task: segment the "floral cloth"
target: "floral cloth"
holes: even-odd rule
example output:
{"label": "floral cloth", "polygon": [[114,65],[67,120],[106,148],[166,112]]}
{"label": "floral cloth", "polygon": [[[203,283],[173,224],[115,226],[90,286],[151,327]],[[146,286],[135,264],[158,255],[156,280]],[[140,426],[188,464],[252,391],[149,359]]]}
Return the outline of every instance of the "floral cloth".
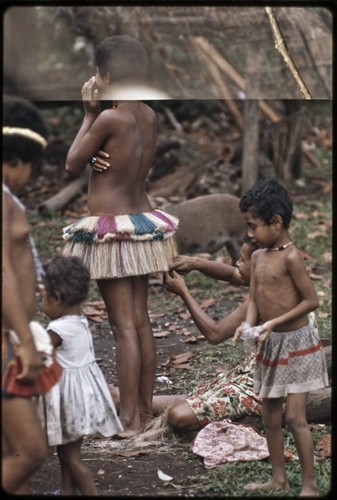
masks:
{"label": "floral cloth", "polygon": [[187,403],[191,406],[201,426],[204,426],[211,422],[218,421],[227,418],[235,419],[245,415],[261,415],[261,399],[254,393],[253,386],[253,378],[255,362],[255,354],[251,352],[240,365],[236,366],[225,374],[219,374],[218,377],[209,383],[197,386],[192,393],[187,399]]}
{"label": "floral cloth", "polygon": [[206,468],[212,468],[225,463],[237,461],[246,461],[261,460],[267,458],[269,455],[266,438],[260,435],[255,429],[241,424],[233,423],[229,419],[219,422],[214,422],[208,425],[198,433],[192,445],[192,451],[196,454],[204,458],[204,464]]}

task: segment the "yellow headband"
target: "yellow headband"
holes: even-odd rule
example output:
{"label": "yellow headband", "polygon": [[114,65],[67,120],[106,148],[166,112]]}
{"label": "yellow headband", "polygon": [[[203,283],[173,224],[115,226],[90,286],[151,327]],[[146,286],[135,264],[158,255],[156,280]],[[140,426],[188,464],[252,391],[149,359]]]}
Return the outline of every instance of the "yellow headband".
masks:
{"label": "yellow headband", "polygon": [[46,139],[36,132],[28,128],[24,128],[14,127],[4,126],[6,127],[2,127],[2,134],[5,135],[19,135],[23,137],[25,137],[34,141],[38,143],[45,149],[47,145],[47,143]]}

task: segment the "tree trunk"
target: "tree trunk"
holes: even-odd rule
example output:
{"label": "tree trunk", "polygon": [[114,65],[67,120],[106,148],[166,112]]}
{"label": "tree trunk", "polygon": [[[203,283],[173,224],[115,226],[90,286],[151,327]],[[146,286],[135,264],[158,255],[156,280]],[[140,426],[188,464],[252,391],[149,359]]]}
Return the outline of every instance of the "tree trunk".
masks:
{"label": "tree trunk", "polygon": [[244,107],[244,124],[243,147],[242,170],[242,195],[244,194],[257,182],[259,169],[258,158],[259,136],[259,108],[257,100],[246,100]]}

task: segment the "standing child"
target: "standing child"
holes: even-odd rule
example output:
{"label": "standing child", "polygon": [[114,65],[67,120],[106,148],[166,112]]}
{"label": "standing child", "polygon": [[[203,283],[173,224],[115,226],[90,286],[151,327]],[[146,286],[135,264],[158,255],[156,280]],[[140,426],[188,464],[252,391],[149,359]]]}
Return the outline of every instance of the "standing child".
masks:
{"label": "standing child", "polygon": [[44,311],[52,321],[48,324],[47,330],[56,349],[57,358],[63,369],[60,381],[44,398],[40,408],[44,416],[49,445],[56,445],[58,456],[61,466],[62,495],[74,495],[78,487],[82,495],[96,495],[97,491],[92,474],[81,458],[81,448],[84,436],[96,434],[106,437],[111,436],[122,430],[106,381],[100,368],[96,363],[92,337],[86,317],[80,311],[81,304],[87,295],[90,279],[89,272],[77,257],[56,256],[46,263],[44,281],[45,287],[42,291],[42,306]]}
{"label": "standing child", "polygon": [[[77,176],[85,169],[89,161],[94,166],[97,160],[96,153],[103,149],[111,159],[102,170],[91,170],[88,189],[88,206],[90,214],[64,229],[65,247],[63,253],[80,257],[89,269],[92,279],[96,279],[107,310],[108,317],[116,342],[116,354],[117,376],[120,393],[120,418],[125,430],[119,437],[126,438],[140,432],[143,426],[153,417],[152,402],[156,363],[156,347],[148,312],[148,282],[150,273],[166,271],[177,253],[173,236],[177,226],[177,220],[162,210],[152,207],[145,189],[146,180],[155,155],[157,135],[157,123],[154,111],[146,104],[138,100],[132,101],[114,97],[114,84],[122,87],[144,79],[148,66],[148,59],[144,49],[136,40],[124,35],[108,37],[99,44],[96,51],[97,73],[81,88],[85,114],[81,127],[70,148],[67,156],[66,169],[71,175]],[[107,93],[112,94],[112,107],[102,110],[99,99]]]}
{"label": "standing child", "polygon": [[[284,401],[286,397],[285,421],[293,434],[302,470],[302,483],[301,496],[317,496],[318,492],[314,474],[313,446],[311,434],[306,421],[305,405],[308,392],[328,386],[328,380],[325,357],[317,331],[308,321],[308,314],[318,307],[318,299],[313,285],[307,273],[300,253],[290,239],[288,230],[292,213],[292,202],[285,188],[273,180],[265,180],[258,183],[241,198],[240,207],[249,229],[247,234],[261,247],[252,255],[251,268],[250,298],[245,322],[252,327],[260,323],[259,347],[256,356],[254,376],[254,390],[262,399],[262,413],[273,472],[271,480],[265,483],[248,483],[244,489],[251,491],[262,489],[282,489],[286,491],[290,488],[286,475],[283,450],[282,411]],[[239,326],[233,340],[238,341],[242,334],[243,327]]]}

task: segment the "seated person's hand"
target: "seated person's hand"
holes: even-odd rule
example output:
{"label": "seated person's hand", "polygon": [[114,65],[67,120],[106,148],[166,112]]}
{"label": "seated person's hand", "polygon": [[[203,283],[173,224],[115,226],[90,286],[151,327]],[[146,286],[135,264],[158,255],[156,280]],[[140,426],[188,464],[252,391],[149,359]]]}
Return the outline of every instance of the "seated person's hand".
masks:
{"label": "seated person's hand", "polygon": [[181,295],[183,291],[187,289],[184,279],[176,272],[174,271],[170,271],[164,273],[163,281],[165,288],[169,291],[178,295]]}
{"label": "seated person's hand", "polygon": [[109,158],[109,154],[103,151],[104,150],[100,150],[90,159],[89,163],[93,169],[94,170],[100,173],[105,171],[110,167],[110,163],[106,160]]}
{"label": "seated person's hand", "polygon": [[239,344],[237,343],[241,342],[241,339],[243,327],[241,324],[236,330],[235,332],[232,340],[234,344]]}
{"label": "seated person's hand", "polygon": [[195,260],[197,260],[193,257],[188,256],[184,255],[178,255],[173,261],[173,262],[170,267],[170,270],[174,270],[178,273],[184,275],[195,269]]}

